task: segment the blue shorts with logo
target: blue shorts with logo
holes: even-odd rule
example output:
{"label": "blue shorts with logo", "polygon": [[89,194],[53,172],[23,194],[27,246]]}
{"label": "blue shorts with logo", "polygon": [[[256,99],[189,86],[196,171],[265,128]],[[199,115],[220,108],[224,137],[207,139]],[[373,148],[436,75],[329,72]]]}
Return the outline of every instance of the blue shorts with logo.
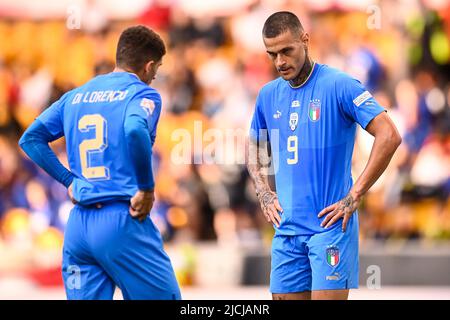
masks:
{"label": "blue shorts with logo", "polygon": [[272,244],[271,272],[270,289],[271,293],[291,293],[316,290],[333,290],[358,288],[359,271],[358,244],[359,227],[358,222],[358,215],[356,211],[349,220],[345,232],[341,231],[342,219],[335,223],[330,229],[320,233],[306,236],[302,235],[289,236],[283,235],[275,235]]}
{"label": "blue shorts with logo", "polygon": [[120,287],[124,299],[147,299],[151,300],[162,299],[166,300],[181,299],[180,292],[170,260],[164,251],[161,235],[149,216],[142,223],[130,216],[128,202],[112,202],[99,208],[76,205],[71,211],[66,228],[64,240],[62,271],[66,293],[68,299],[112,299],[116,286]]}

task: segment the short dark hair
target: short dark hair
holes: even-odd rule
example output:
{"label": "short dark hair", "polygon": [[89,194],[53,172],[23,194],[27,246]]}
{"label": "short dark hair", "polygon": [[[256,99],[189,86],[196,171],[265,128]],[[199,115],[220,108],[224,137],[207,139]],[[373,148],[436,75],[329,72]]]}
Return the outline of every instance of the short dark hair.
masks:
{"label": "short dark hair", "polygon": [[303,27],[300,21],[296,15],[291,12],[285,11],[281,11],[273,14],[268,17],[264,24],[262,33],[265,38],[273,38],[289,30],[294,34],[298,34],[303,31]]}
{"label": "short dark hair", "polygon": [[165,45],[163,41],[157,33],[143,25],[130,27],[124,30],[121,35],[118,42],[116,54],[116,64],[119,66],[126,66],[130,68],[134,71],[138,71],[147,63],[151,60],[158,61],[165,55],[166,51]]}

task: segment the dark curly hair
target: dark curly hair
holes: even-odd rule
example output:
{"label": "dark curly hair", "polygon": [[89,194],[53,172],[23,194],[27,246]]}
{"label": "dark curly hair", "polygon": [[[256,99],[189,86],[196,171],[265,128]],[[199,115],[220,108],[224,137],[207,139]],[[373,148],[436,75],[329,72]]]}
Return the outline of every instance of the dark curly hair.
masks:
{"label": "dark curly hair", "polygon": [[124,30],[121,35],[118,42],[116,54],[116,65],[122,67],[129,67],[134,71],[138,71],[147,63],[151,60],[158,61],[165,55],[166,51],[165,45],[163,41],[157,33],[143,25],[130,27]]}

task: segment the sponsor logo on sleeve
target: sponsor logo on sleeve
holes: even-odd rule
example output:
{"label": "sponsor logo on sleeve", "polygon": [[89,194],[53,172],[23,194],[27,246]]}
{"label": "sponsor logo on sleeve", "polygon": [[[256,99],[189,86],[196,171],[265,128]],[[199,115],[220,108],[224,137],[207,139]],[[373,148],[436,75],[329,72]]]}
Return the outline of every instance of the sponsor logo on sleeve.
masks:
{"label": "sponsor logo on sleeve", "polygon": [[353,103],[358,107],[363,103],[373,96],[367,91],[365,91],[353,100]]}
{"label": "sponsor logo on sleeve", "polygon": [[153,101],[149,99],[145,98],[144,97],[141,101],[140,105],[147,114],[147,116],[153,115],[152,114],[155,108],[155,105]]}

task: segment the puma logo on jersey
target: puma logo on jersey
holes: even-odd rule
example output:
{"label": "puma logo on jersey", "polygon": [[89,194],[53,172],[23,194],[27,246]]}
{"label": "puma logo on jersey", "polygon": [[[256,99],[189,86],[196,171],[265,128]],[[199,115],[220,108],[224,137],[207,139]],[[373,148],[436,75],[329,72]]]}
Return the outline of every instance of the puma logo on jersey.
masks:
{"label": "puma logo on jersey", "polygon": [[277,110],[278,111],[274,114],[273,115],[274,120],[275,119],[279,119],[281,116],[281,112]]}

